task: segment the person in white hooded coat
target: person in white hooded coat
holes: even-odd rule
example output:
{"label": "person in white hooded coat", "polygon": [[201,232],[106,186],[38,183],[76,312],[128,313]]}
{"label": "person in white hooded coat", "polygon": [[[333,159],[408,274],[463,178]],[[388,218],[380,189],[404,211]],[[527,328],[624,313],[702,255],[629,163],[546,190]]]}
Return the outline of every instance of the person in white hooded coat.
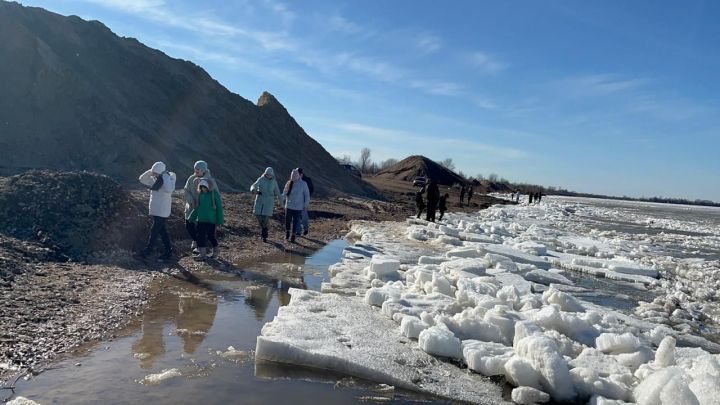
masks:
{"label": "person in white hooded coat", "polygon": [[152,216],[153,222],[147,244],[140,254],[141,258],[147,258],[152,252],[158,237],[162,239],[165,251],[160,258],[162,260],[170,259],[172,254],[172,246],[169,234],[166,227],[166,220],[171,215],[172,194],[175,189],[176,175],[166,170],[166,165],[162,162],[155,162],[151,169],[140,175],[139,180],[142,184],[150,188],[149,213]]}

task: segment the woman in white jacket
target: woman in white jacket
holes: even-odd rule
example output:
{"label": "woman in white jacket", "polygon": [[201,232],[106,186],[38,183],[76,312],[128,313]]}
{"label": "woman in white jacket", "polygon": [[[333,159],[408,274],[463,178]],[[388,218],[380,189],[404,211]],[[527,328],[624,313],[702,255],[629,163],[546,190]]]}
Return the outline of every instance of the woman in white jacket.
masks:
{"label": "woman in white jacket", "polygon": [[176,175],[166,170],[166,165],[162,162],[157,162],[153,164],[152,168],[144,173],[139,177],[139,181],[150,188],[149,214],[153,217],[153,223],[148,241],[146,246],[140,254],[140,258],[147,258],[152,252],[158,236],[161,237],[165,251],[159,259],[160,261],[169,260],[172,256],[172,246],[169,234],[166,227],[166,221],[171,212],[172,193],[175,189]]}

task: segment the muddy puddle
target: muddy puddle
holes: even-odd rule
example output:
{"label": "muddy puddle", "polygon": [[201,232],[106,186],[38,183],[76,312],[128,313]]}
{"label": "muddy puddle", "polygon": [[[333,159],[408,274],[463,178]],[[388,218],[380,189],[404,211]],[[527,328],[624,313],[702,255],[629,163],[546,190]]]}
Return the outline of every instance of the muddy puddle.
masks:
{"label": "muddy puddle", "polygon": [[274,403],[310,404],[325,403],[403,403],[436,402],[429,398],[378,384],[305,368],[264,362],[256,364],[253,353],[256,339],[263,325],[275,316],[279,307],[289,302],[288,289],[292,287],[319,290],[321,282],[329,280],[328,266],[338,261],[347,242],[337,239],[316,252],[282,254],[268,258],[262,263],[238,263],[234,273],[185,279],[177,276],[152,286],[153,296],[142,318],[121,332],[115,340],[98,343],[53,364],[43,372],[29,380],[17,382],[16,394],[44,404],[96,404],[101,403],[124,404],[149,403],[157,404]]}

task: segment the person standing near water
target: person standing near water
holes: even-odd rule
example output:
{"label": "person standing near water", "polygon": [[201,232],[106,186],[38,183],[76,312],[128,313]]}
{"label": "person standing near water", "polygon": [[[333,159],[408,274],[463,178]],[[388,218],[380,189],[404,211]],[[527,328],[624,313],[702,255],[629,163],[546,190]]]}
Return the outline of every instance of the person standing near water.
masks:
{"label": "person standing near water", "polygon": [[199,183],[201,179],[206,179],[210,191],[218,190],[217,184],[209,170],[207,162],[200,160],[194,163],[194,173],[188,177],[184,187],[185,208],[184,212],[185,224],[187,231],[192,240],[191,246],[191,250],[197,249],[197,223],[189,220],[191,214],[193,209],[197,208],[198,204],[198,195]]}
{"label": "person standing near water", "polygon": [[[216,233],[216,227],[224,223],[224,212],[221,197],[217,188],[211,191],[207,179],[201,178],[198,183],[198,204],[196,208],[192,210],[189,221],[196,222],[196,234],[199,254],[193,258],[197,261],[205,261],[209,256],[215,259],[219,256],[219,245],[215,235]],[[212,247],[212,255],[208,254]]]}
{"label": "person standing near water", "polygon": [[424,200],[423,195],[425,191],[425,187],[422,187],[420,190],[415,193],[415,201],[417,209],[417,213],[416,218],[420,218],[422,213],[426,207],[425,204]]}
{"label": "person standing near water", "polygon": [[310,201],[310,196],[308,186],[301,178],[298,169],[293,169],[289,179],[284,188],[283,195],[285,199],[285,217],[286,239],[294,243],[296,235],[299,229],[302,212],[308,208]]}
{"label": "person standing near water", "polygon": [[462,207],[462,203],[463,204],[466,191],[466,189],[464,185],[462,185],[460,191],[460,204]]}
{"label": "person standing near water", "polygon": [[150,188],[149,213],[152,216],[153,222],[146,247],[137,255],[141,259],[147,259],[152,252],[158,236],[161,238],[164,248],[164,253],[158,260],[165,261],[171,259],[173,250],[169,234],[166,227],[166,222],[171,212],[172,193],[175,188],[176,177],[175,173],[166,170],[166,165],[162,162],[157,162],[153,164],[151,169],[140,175],[139,180],[142,184]]}
{"label": "person standing near water", "polygon": [[[307,207],[302,213],[301,220],[301,225],[303,235],[308,235],[309,231],[309,215]],[[302,168],[298,168],[298,171],[302,180],[307,184],[310,196],[311,199],[314,191],[314,186],[312,181],[309,177],[305,176],[304,172]],[[298,229],[298,233],[295,235],[300,236],[300,229]]]}
{"label": "person standing near water", "polygon": [[276,202],[280,204],[281,200],[281,196],[277,182],[274,176],[274,171],[272,167],[267,167],[263,173],[250,188],[251,193],[255,194],[255,199],[253,212],[256,217],[261,228],[261,239],[266,242],[269,235],[268,225],[269,227],[269,221],[273,214],[274,207]]}
{"label": "person standing near water", "polygon": [[440,196],[439,190],[437,185],[434,180],[430,179],[428,180],[427,195],[427,209],[426,220],[433,222],[435,222],[435,215],[437,208]]}
{"label": "person standing near water", "polygon": [[474,191],[472,186],[470,186],[468,190],[468,194],[467,201],[468,205],[470,205],[471,198],[473,197]]}
{"label": "person standing near water", "polygon": [[438,221],[442,221],[444,214],[447,210],[447,199],[449,198],[449,194],[445,193],[444,195],[440,197],[438,206],[440,214]]}

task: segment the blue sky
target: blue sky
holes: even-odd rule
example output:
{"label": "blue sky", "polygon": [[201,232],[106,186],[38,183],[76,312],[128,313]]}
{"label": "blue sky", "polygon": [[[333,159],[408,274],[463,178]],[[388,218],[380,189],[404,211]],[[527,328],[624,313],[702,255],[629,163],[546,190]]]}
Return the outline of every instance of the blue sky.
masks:
{"label": "blue sky", "polygon": [[358,156],[361,147],[370,147],[375,160],[421,154],[437,160],[452,157],[458,168],[468,175],[495,173],[510,180],[564,187],[579,191],[632,196],[661,196],[720,200],[720,23],[720,1],[455,1],[279,1],[35,0],[22,3],[103,22],[119,35],[133,37],[172,56],[196,62],[229,89],[254,102],[265,89],[276,95],[305,130],[334,155]]}

